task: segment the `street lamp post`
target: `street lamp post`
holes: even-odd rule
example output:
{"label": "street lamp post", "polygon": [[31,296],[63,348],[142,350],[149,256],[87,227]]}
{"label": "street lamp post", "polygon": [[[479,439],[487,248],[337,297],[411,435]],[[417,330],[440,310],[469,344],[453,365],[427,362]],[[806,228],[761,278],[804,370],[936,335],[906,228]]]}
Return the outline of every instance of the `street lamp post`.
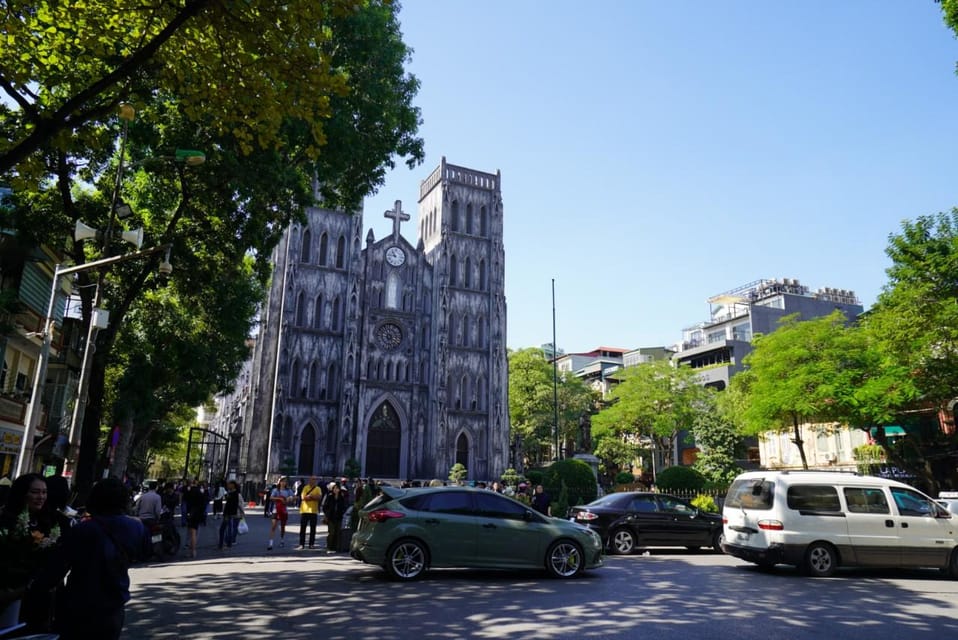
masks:
{"label": "street lamp post", "polygon": [[35,373],[28,413],[26,417],[20,451],[16,468],[16,477],[28,471],[33,457],[33,440],[40,412],[40,401],[45,382],[53,336],[54,322],[54,313],[57,290],[61,276],[106,266],[136,258],[148,256],[167,249],[169,245],[160,246],[69,267],[55,266],[48,305],[43,325],[42,342]]}

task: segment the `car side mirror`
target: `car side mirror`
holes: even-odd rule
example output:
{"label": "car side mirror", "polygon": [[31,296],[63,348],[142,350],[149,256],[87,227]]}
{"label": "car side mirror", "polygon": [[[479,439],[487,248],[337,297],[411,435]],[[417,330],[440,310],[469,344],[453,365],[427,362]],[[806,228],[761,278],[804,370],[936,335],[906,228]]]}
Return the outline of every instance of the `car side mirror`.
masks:
{"label": "car side mirror", "polygon": [[526,510],[523,514],[523,520],[527,522],[529,522],[533,520],[534,516],[532,511],[530,510]]}

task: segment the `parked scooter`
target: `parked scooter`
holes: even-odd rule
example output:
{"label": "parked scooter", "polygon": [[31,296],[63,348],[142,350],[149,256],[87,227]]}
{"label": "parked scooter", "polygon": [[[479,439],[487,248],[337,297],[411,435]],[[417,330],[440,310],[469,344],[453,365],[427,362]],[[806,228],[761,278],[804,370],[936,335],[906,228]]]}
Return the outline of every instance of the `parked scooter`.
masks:
{"label": "parked scooter", "polygon": [[143,521],[148,526],[151,537],[152,553],[151,559],[156,559],[160,561],[166,561],[178,554],[181,544],[181,538],[174,522],[173,514],[164,509],[159,520],[153,520]]}

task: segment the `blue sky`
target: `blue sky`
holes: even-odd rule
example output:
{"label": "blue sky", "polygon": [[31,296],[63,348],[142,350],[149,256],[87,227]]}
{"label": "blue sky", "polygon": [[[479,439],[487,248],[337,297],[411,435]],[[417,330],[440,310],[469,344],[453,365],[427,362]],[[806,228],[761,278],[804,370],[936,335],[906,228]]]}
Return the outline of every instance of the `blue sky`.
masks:
{"label": "blue sky", "polygon": [[681,339],[681,328],[708,319],[708,297],[760,278],[796,278],[814,290],[824,286],[854,290],[868,309],[886,283],[886,240],[905,220],[958,207],[958,173],[953,155],[958,147],[958,43],[933,0],[858,0],[801,2],[604,0],[598,2],[489,0],[404,0],[400,17],[405,42],[415,50],[408,70],[419,78],[426,161],[413,171],[399,164],[377,195],[366,200],[364,220],[379,239],[392,231],[382,214],[398,198],[413,215],[403,234],[414,243],[418,186],[445,154],[448,162],[490,172],[501,170],[504,207],[509,348],[536,346],[552,339],[551,281],[555,278],[557,344],[568,353],[603,345],[627,348],[673,344]]}

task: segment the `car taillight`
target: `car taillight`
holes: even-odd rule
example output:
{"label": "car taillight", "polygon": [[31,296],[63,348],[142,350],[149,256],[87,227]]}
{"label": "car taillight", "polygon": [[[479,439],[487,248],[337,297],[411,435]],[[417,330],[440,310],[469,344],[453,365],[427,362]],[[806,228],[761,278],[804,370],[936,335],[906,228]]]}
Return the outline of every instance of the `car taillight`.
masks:
{"label": "car taillight", "polygon": [[367,517],[370,522],[379,523],[391,519],[404,517],[404,513],[394,511],[386,509],[381,509],[369,513]]}
{"label": "car taillight", "polygon": [[724,526],[728,524],[728,518],[723,516],[722,521]]}
{"label": "car taillight", "polygon": [[774,530],[776,531],[784,529],[783,522],[776,520],[759,520],[757,524],[759,529],[764,530]]}
{"label": "car taillight", "polygon": [[575,520],[591,521],[599,518],[599,516],[591,512],[585,511],[581,511],[576,513]]}

